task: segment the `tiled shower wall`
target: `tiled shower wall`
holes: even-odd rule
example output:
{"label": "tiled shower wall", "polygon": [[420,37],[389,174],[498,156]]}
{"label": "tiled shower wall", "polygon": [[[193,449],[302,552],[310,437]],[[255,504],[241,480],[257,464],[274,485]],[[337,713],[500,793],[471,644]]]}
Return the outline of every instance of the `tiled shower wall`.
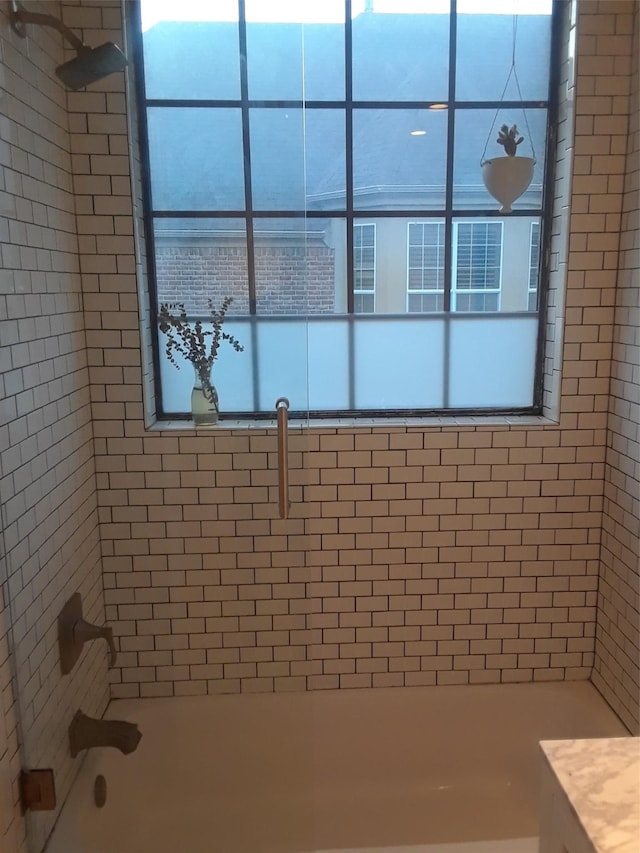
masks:
{"label": "tiled shower wall", "polygon": [[[3,427],[2,484],[8,507],[7,544],[18,639],[30,737],[42,747],[42,760],[61,761],[60,779],[69,777],[63,757],[66,717],[83,698],[59,686],[53,626],[59,604],[79,585],[89,598],[89,616],[100,620],[98,560],[88,395],[94,424],[99,508],[109,611],[123,649],[113,694],[126,695],[588,677],[593,658],[609,381],[624,170],[633,2],[580,2],[579,75],[567,300],[555,310],[566,319],[559,426],[458,424],[306,430],[292,442],[293,511],[290,521],[276,519],[275,436],[273,430],[155,431],[144,429],[131,193],[123,84],[119,76],[68,97],[70,138],[64,96],[51,74],[61,52],[58,36],[34,27],[27,43],[10,34],[2,17],[4,122],[2,126],[3,206],[3,335],[3,407],[7,423]],[[120,37],[120,2],[63,3],[64,20],[93,44]],[[103,704],[101,652],[85,657],[83,686],[96,698],[83,709],[97,714]],[[9,668],[3,654],[1,674],[5,710],[10,711]],[[18,766],[14,723],[2,761]],[[88,384],[81,314],[83,307],[88,339]],[[55,736],[48,745],[40,735],[43,718]],[[73,221],[72,179],[78,217]]]}
{"label": "tiled shower wall", "polygon": [[640,71],[638,59],[640,52],[640,8],[635,4],[631,105],[621,233],[620,258],[617,288],[609,424],[606,455],[601,573],[599,585],[596,655],[593,681],[634,734],[640,733],[640,620],[639,616],[640,556],[640,216]]}
{"label": "tiled shower wall", "polygon": [[[104,620],[90,398],[72,178],[72,161],[65,93],[54,77],[53,68],[64,60],[60,35],[41,27],[29,27],[26,41],[11,32],[7,19],[8,3],[1,3],[0,10],[0,498],[2,505],[0,544],[0,714],[5,718],[0,737],[0,849],[12,853],[23,845],[25,826],[19,815],[17,777],[21,766],[54,768],[59,803],[66,796],[77,765],[68,755],[67,727],[79,706],[88,714],[101,716],[109,696],[103,647],[88,648],[73,674],[63,678],[59,671],[56,630],[57,614],[68,597],[78,589],[83,594],[87,619]],[[30,820],[35,845],[42,847],[57,814],[41,813]],[[48,13],[59,11],[56,3],[35,3],[29,8]],[[22,718],[23,748],[19,753],[16,719]],[[13,622],[13,643],[6,632]],[[8,652],[11,645],[15,653],[11,664]]]}
{"label": "tiled shower wall", "polygon": [[[144,426],[131,197],[124,98],[119,92],[99,91],[69,95],[79,222],[108,619],[114,624],[122,648],[112,690],[115,696],[576,678],[588,678],[593,662],[609,384],[629,100],[629,76],[633,2],[580,2],[576,133],[566,303],[551,306],[566,321],[563,349],[549,350],[549,375],[563,368],[558,425],[457,423],[305,429],[292,440],[293,509],[289,521],[276,518],[276,439],[274,429],[156,430]],[[86,41],[119,38],[118,3],[83,8]],[[560,248],[553,264],[561,272],[563,260]],[[557,199],[558,223],[567,199]],[[77,3],[64,6],[79,15]]]}

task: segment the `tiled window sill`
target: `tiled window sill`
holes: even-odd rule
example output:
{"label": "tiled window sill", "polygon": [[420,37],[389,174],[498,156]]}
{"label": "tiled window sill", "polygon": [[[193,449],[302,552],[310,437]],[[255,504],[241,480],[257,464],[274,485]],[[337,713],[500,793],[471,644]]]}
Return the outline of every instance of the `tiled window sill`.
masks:
{"label": "tiled window sill", "polygon": [[[361,429],[372,430],[412,430],[462,428],[546,427],[557,427],[558,422],[548,417],[533,415],[489,415],[485,416],[430,417],[420,418],[345,418],[301,420],[289,419],[289,430]],[[150,431],[202,433],[271,430],[278,428],[274,418],[265,420],[225,420],[215,425],[207,426],[197,426],[190,421],[157,421],[147,426]]]}

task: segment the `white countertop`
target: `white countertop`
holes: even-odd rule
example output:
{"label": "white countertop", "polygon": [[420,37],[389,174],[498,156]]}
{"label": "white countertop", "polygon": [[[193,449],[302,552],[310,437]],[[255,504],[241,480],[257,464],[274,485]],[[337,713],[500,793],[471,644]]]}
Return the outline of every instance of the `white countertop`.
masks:
{"label": "white countertop", "polygon": [[548,741],[541,743],[541,748],[552,771],[560,783],[577,818],[597,853],[640,853],[640,737],[582,740]]}

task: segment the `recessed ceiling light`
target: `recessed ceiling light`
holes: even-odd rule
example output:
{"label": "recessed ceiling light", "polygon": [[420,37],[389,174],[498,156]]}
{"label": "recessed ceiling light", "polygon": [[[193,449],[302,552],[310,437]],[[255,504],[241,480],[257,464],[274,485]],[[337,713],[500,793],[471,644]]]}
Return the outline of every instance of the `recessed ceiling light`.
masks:
{"label": "recessed ceiling light", "polygon": [[416,136],[422,136],[426,135],[427,131],[425,130],[419,129],[415,129],[417,130],[412,130],[409,135]]}

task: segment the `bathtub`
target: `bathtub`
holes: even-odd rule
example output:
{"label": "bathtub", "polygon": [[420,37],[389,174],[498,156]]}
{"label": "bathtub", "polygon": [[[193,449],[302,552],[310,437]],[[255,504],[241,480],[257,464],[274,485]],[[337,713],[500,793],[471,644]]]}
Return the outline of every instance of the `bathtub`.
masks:
{"label": "bathtub", "polygon": [[[625,735],[629,734],[589,682],[561,683],[402,688],[112,701],[106,716],[137,722],[144,735],[137,751],[125,757],[113,749],[88,750],[48,846],[48,853],[297,853],[308,850],[375,851],[470,853],[534,853],[537,849],[539,740]],[[97,773],[107,777],[107,803],[100,809],[93,802],[93,785]]]}

